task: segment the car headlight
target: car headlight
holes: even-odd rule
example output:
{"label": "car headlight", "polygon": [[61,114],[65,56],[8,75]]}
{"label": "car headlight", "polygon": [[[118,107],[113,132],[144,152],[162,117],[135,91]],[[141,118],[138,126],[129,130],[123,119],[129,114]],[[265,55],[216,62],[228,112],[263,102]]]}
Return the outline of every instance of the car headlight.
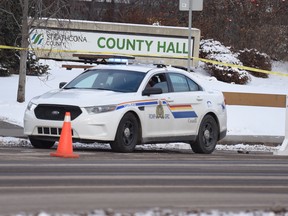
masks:
{"label": "car headlight", "polygon": [[30,101],[27,106],[27,110],[32,111],[38,106]]}
{"label": "car headlight", "polygon": [[113,111],[116,109],[116,105],[106,105],[104,106],[99,106],[85,107],[86,111],[90,114],[94,114]]}

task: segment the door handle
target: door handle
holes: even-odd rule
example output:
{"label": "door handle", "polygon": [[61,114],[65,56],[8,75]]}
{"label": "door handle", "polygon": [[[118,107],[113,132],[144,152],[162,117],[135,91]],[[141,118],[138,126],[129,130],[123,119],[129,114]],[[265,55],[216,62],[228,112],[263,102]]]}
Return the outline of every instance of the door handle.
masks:
{"label": "door handle", "polygon": [[196,100],[199,101],[203,101],[203,98],[199,96],[197,96]]}

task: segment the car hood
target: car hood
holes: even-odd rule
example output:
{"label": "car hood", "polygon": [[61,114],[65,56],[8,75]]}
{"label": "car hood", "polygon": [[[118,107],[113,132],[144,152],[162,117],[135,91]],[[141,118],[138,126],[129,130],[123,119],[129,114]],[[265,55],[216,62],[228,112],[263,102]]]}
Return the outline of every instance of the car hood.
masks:
{"label": "car hood", "polygon": [[30,101],[36,104],[50,104],[73,105],[82,107],[111,104],[117,104],[131,100],[135,93],[127,93],[108,91],[104,90],[88,89],[60,89],[56,90],[50,91],[42,95],[35,97]]}

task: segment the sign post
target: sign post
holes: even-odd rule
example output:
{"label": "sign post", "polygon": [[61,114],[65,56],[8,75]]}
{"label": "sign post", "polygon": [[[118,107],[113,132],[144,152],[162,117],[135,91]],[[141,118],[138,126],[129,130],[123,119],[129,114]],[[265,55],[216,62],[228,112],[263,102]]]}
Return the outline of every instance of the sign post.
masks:
{"label": "sign post", "polygon": [[192,10],[195,11],[202,11],[203,9],[203,0],[179,0],[179,10],[182,11],[189,11],[189,20],[188,29],[189,33],[188,40],[188,58],[187,69],[189,73],[191,70],[191,60],[192,54],[191,49],[192,31]]}
{"label": "sign post", "polygon": [[286,155],[287,157],[288,153],[288,95],[286,95],[286,107],[285,124],[285,136],[283,141],[278,151],[273,153],[275,154],[273,155]]}

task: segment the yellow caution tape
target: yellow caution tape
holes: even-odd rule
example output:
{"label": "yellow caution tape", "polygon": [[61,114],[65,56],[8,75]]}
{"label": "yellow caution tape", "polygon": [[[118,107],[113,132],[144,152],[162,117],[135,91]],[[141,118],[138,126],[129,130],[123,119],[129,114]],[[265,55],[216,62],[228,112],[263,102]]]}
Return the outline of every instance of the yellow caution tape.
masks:
{"label": "yellow caution tape", "polygon": [[0,45],[0,49],[8,49],[21,50],[27,50],[29,49],[23,48],[10,46],[2,45]]}
{"label": "yellow caution tape", "polygon": [[201,61],[207,63],[215,64],[225,66],[247,70],[255,72],[257,72],[269,74],[281,76],[287,76],[288,78],[288,72],[286,75],[286,73],[270,71],[261,69],[255,68],[244,66],[232,64],[228,63],[220,62],[212,60],[203,59],[203,58],[192,57],[193,59]]}
{"label": "yellow caution tape", "polygon": [[[211,60],[195,57],[190,57],[195,60],[213,64],[225,66],[235,68],[251,71],[256,72],[269,74],[288,77],[288,73],[279,72],[271,71],[255,68],[239,65],[232,64],[228,63]],[[70,53],[77,53],[96,54],[116,54],[118,53],[106,52],[98,52],[79,50],[68,50],[48,49],[37,49],[16,47],[3,45],[0,45],[0,49],[5,49],[24,50],[28,50],[50,52],[56,52],[61,53],[59,52]],[[146,56],[155,57],[163,57],[187,59],[187,57],[171,56],[148,55],[147,55],[135,55],[133,56],[144,57],[148,57]]]}

